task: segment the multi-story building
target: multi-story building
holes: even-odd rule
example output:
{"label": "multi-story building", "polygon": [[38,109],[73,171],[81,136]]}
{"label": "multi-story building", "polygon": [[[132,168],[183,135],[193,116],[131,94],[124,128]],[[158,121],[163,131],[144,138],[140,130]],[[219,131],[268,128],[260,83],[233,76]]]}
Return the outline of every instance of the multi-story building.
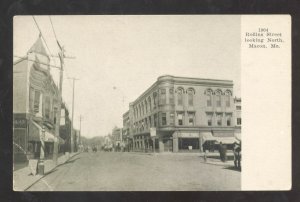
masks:
{"label": "multi-story building", "polygon": [[[60,115],[58,111],[58,95],[59,91],[50,73],[50,59],[45,50],[45,49],[40,36],[30,49],[26,56],[14,62],[13,67],[13,111],[14,125],[13,127],[14,161],[19,161],[26,160],[29,158],[38,158],[40,153],[40,148],[41,144],[40,139],[40,135],[42,132],[42,128],[45,128],[45,157],[50,159],[53,153],[54,141],[58,141],[55,137],[55,129],[57,126],[56,121],[58,116]],[[64,142],[60,137],[59,140],[60,145],[64,143]]]}
{"label": "multi-story building", "polygon": [[[203,150],[202,146],[205,141],[212,140],[220,142],[224,144],[230,144],[234,142],[235,125],[234,120],[235,107],[233,97],[233,81],[227,80],[205,79],[196,78],[178,77],[166,75],[158,78],[156,82],[143,93],[134,101],[130,103],[128,116],[124,116],[127,120],[129,116],[130,134],[133,138],[132,146],[133,150],[148,151],[153,151],[153,149],[160,152],[175,152],[195,150],[199,152]],[[151,137],[150,131],[155,131],[155,137]]]}
{"label": "multi-story building", "polygon": [[114,149],[119,149],[121,148],[122,138],[122,128],[114,127],[112,131],[112,141]]}
{"label": "multi-story building", "polygon": [[125,150],[128,151],[132,150],[133,149],[132,146],[132,140],[133,136],[130,134],[132,134],[131,131],[130,122],[129,111],[128,111],[123,114],[123,125],[122,136],[122,140],[125,146]]}
{"label": "multi-story building", "polygon": [[235,96],[234,100],[235,108],[235,136],[239,139],[241,139],[241,127],[242,123],[241,112],[241,98],[236,98]]}

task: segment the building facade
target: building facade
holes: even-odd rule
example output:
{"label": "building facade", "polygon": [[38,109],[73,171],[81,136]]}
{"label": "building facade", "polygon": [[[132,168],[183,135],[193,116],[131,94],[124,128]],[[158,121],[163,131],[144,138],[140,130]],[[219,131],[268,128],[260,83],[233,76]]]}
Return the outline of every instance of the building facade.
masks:
{"label": "building facade", "polygon": [[42,128],[45,128],[45,158],[51,158],[53,153],[54,141],[59,141],[59,146],[65,142],[60,138],[56,139],[55,130],[57,117],[60,115],[58,111],[58,95],[59,91],[50,73],[50,59],[44,48],[41,37],[40,36],[30,49],[25,57],[14,62],[13,67],[13,119],[14,123],[13,128],[14,162],[21,161],[25,161],[31,158],[39,158],[41,145],[40,136],[42,132]]}
{"label": "building facade", "polygon": [[139,151],[175,152],[193,151],[203,151],[203,143],[211,140],[228,144],[232,144],[235,140],[236,125],[234,120],[235,114],[235,106],[233,96],[233,81],[227,80],[204,79],[196,78],[177,77],[166,75],[158,78],[156,82],[134,101],[129,106],[128,116],[122,117],[130,120],[126,121],[130,126],[130,137],[132,137],[132,151]]}

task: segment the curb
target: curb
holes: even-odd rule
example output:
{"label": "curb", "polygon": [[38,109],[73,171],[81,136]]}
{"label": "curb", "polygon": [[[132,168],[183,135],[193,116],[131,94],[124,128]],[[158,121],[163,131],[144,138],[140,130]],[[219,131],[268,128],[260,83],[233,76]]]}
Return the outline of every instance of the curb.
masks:
{"label": "curb", "polygon": [[[82,152],[76,152],[78,153],[74,153],[71,157],[71,154],[68,160],[67,160],[63,163],[55,165],[54,167],[50,169],[47,173],[49,173],[55,169],[57,167],[64,164],[70,160],[75,156],[81,153]],[[41,179],[45,177],[46,176],[48,175],[45,174],[40,176],[37,178],[37,179],[25,188],[24,189],[23,191],[26,191],[35,184]]]}

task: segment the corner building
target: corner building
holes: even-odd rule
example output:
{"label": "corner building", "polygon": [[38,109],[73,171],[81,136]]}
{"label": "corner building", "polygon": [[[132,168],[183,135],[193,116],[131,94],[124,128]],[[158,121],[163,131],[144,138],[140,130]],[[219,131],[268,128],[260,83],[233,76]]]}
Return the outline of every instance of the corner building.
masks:
{"label": "corner building", "polygon": [[[130,136],[132,140],[130,148],[134,151],[153,151],[154,147],[156,152],[174,152],[197,151],[203,151],[203,143],[207,141],[215,141],[230,145],[235,141],[234,134],[235,136],[235,108],[233,96],[233,81],[227,80],[204,79],[196,78],[178,77],[166,75],[158,78],[156,82],[133,102],[129,105],[129,114]],[[156,137],[151,137],[150,132],[150,128],[156,132]]]}

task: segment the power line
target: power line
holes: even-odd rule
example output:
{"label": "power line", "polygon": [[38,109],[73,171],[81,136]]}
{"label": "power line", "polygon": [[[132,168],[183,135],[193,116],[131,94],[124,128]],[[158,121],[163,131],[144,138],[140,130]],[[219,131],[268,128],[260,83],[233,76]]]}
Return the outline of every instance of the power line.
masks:
{"label": "power line", "polygon": [[50,21],[54,35],[57,42],[58,42],[58,41],[55,31],[52,21],[50,15],[49,17]]}
{"label": "power line", "polygon": [[22,57],[14,55],[15,56],[12,56],[17,58],[26,60],[31,61],[36,63],[45,65],[56,68],[60,69],[62,67],[55,66],[50,64],[39,62],[35,61],[37,60],[32,60],[26,57],[27,56],[23,57]]}
{"label": "power line", "polygon": [[50,58],[51,56],[56,66],[56,61],[55,60],[52,56],[52,54],[45,39],[39,26],[34,16],[32,16],[33,20],[34,20],[35,24],[37,27],[41,36],[44,41],[47,48],[50,54]]}

